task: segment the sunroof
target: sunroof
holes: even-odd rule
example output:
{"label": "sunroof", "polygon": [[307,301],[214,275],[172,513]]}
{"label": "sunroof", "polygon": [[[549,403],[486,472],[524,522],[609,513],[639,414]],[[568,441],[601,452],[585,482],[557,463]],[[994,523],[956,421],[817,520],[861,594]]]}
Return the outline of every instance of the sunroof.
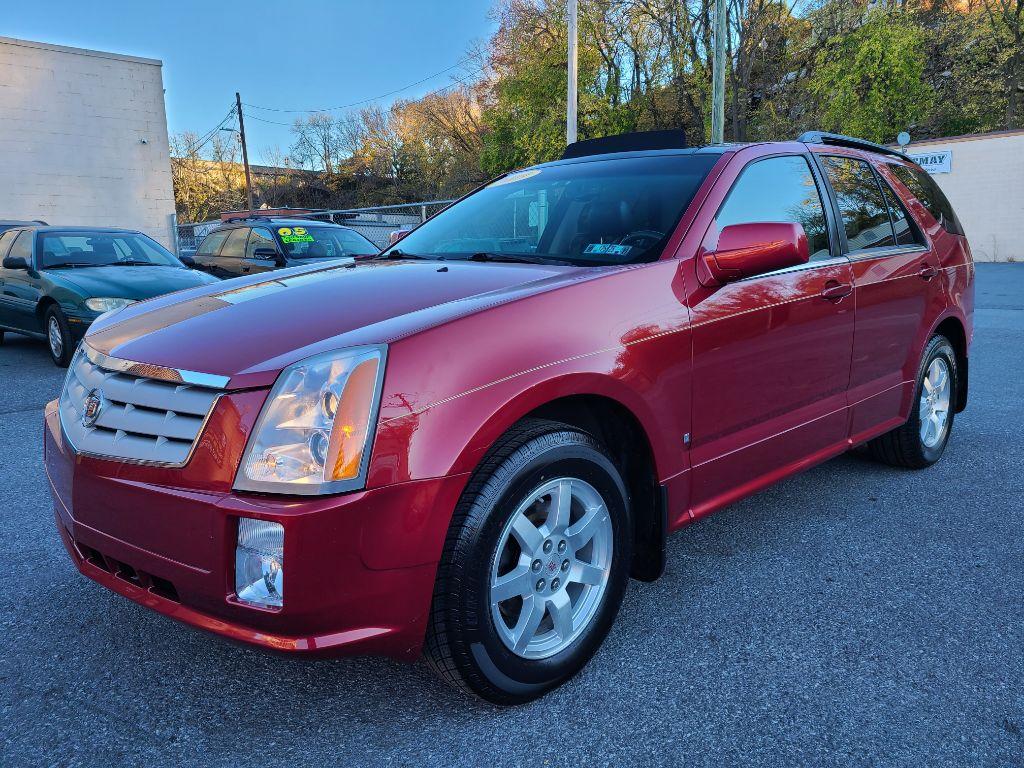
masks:
{"label": "sunroof", "polygon": [[682,129],[649,131],[626,133],[617,135],[579,141],[568,146],[562,156],[562,160],[593,155],[623,152],[687,148],[685,133]]}

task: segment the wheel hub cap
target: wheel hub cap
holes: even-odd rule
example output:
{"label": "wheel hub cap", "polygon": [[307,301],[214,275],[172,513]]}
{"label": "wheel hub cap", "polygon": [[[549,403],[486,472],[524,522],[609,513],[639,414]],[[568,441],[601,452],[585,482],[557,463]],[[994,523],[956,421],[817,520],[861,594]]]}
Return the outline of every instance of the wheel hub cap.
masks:
{"label": "wheel hub cap", "polygon": [[63,354],[63,340],[60,328],[56,318],[51,317],[48,326],[48,338],[50,346],[54,356],[58,358]]}
{"label": "wheel hub cap", "polygon": [[590,484],[575,478],[559,478],[544,483],[528,495],[506,525],[500,537],[491,571],[490,601],[492,617],[499,636],[508,648],[523,658],[536,659],[552,656],[567,648],[593,620],[601,606],[612,561],[613,535],[609,511],[599,492]]}
{"label": "wheel hub cap", "polygon": [[941,443],[947,431],[951,396],[951,378],[948,363],[943,357],[937,357],[929,366],[922,384],[921,394],[919,403],[920,437],[925,446],[931,448]]}

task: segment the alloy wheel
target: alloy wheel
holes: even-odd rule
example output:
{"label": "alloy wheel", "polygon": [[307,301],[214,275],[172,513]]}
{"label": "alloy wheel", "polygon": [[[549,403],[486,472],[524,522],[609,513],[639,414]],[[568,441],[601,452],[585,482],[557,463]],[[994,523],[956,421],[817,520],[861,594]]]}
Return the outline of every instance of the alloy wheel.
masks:
{"label": "alloy wheel", "polygon": [[516,655],[529,659],[547,658],[565,650],[587,628],[599,611],[611,570],[613,550],[613,532],[610,514],[602,496],[592,485],[578,478],[563,477],[546,482],[531,492],[519,506],[502,531],[491,570],[489,597],[494,624],[503,643]]}
{"label": "alloy wheel", "polygon": [[54,358],[58,360],[62,357],[64,350],[64,342],[62,332],[57,317],[51,315],[48,324],[48,332],[47,336],[51,352]]}
{"label": "alloy wheel", "polygon": [[922,443],[929,448],[935,447],[944,439],[948,426],[951,395],[951,378],[948,362],[942,357],[936,357],[929,366],[922,384],[919,406],[920,436]]}

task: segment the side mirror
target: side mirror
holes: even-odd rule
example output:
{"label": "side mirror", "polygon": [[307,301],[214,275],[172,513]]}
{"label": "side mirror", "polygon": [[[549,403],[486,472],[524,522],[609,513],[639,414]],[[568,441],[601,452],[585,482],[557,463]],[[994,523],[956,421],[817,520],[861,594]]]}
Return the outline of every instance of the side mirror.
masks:
{"label": "side mirror", "polygon": [[196,261],[192,256],[188,255],[180,255],[179,259],[184,265],[190,269],[196,269]]}
{"label": "side mirror", "polygon": [[4,269],[21,270],[28,270],[29,266],[25,258],[19,257],[12,257],[8,256],[3,259],[2,265]]}
{"label": "side mirror", "polygon": [[284,255],[278,252],[275,248],[264,246],[253,249],[253,258],[257,259],[274,261],[277,266],[283,266],[287,263]]}
{"label": "side mirror", "polygon": [[769,222],[757,222],[725,226],[721,231],[716,249],[705,253],[704,262],[713,276],[721,282],[729,282],[789,267],[807,263],[810,257],[807,238],[802,225],[795,223]]}

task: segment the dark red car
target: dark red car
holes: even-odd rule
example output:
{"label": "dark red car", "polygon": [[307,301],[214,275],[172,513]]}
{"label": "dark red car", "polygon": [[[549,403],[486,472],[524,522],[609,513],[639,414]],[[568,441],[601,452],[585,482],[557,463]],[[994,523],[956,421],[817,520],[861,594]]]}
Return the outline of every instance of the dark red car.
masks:
{"label": "dark red car", "polygon": [[904,155],[855,139],[815,133],[795,142],[651,149],[667,137],[620,137],[572,145],[563,160],[507,174],[456,203],[371,260],[289,269],[192,289],[129,306],[96,322],[73,361],[61,398],[46,407],[45,456],[60,534],[81,572],[126,597],[188,624],[271,649],[308,654],[373,653],[411,660],[423,653],[444,679],[495,703],[524,702],[567,680],[594,654],[615,618],[628,577],[651,580],[662,572],[666,534],[746,495],[861,444],[885,463],[921,469],[939,460],[966,397],[974,282],[971,252],[955,215],[935,183]]}

